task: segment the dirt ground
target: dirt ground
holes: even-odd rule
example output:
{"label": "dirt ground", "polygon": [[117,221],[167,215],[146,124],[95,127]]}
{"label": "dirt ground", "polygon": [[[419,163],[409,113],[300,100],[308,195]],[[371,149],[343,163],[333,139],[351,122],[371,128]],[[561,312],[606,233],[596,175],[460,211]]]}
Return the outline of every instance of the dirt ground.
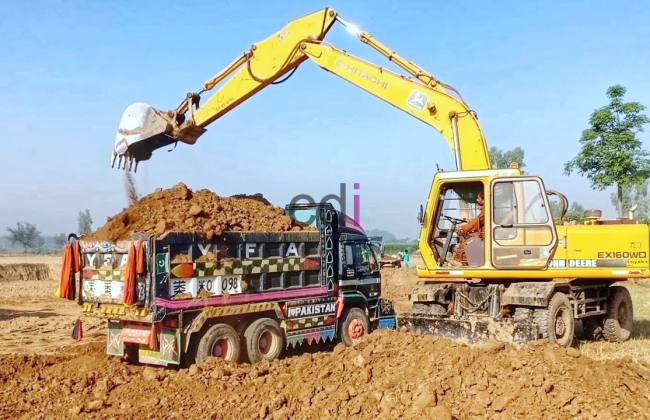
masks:
{"label": "dirt ground", "polygon": [[[630,287],[635,304],[636,334],[634,339],[622,344],[579,342],[576,348],[567,350],[539,342],[519,349],[492,343],[477,347],[405,332],[377,331],[353,348],[337,347],[324,351],[307,351],[270,363],[238,366],[216,361],[200,368],[176,369],[127,365],[119,359],[105,356],[105,335],[100,321],[84,320],[84,340],[76,343],[69,334],[80,310],[74,302],[53,297],[58,283],[54,280],[3,281],[0,299],[0,332],[3,343],[0,353],[0,398],[7,402],[0,407],[0,418],[26,419],[43,418],[144,419],[150,418],[273,419],[421,419],[510,419],[514,418],[547,419],[582,418],[594,419],[649,418],[650,408],[650,288],[634,285]],[[383,296],[395,300],[397,312],[410,309],[405,297],[416,278],[414,269],[385,268]],[[0,257],[0,266],[14,262],[50,264],[53,278],[58,278],[59,257]]]}

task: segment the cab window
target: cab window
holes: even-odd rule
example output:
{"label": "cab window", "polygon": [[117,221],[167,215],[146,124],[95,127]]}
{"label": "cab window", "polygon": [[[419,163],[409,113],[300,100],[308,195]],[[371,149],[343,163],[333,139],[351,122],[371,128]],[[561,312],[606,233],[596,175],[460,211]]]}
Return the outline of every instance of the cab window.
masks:
{"label": "cab window", "polygon": [[364,271],[371,270],[375,270],[377,266],[377,262],[376,257],[370,245],[366,243],[353,243],[345,245],[345,264],[349,267],[355,267],[359,270]]}

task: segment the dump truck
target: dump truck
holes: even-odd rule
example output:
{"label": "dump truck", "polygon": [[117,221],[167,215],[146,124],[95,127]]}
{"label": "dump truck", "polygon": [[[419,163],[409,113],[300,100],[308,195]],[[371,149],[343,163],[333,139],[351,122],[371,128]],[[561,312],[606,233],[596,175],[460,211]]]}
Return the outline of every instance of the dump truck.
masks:
{"label": "dump truck", "polygon": [[[492,167],[487,142],[475,111],[465,101],[459,91],[343,18],[333,8],[324,8],[289,22],[281,29],[255,44],[196,90],[185,95],[179,105],[166,111],[141,102],[126,107],[119,124],[112,149],[111,166],[136,171],[139,163],[151,159],[155,150],[177,143],[195,146],[208,127],[266,88],[287,80],[301,64],[308,62],[381,100],[436,130],[446,142],[454,157],[455,169],[435,172],[425,206],[420,206],[418,221],[420,225],[419,250],[424,263],[416,266],[419,282],[410,295],[413,311],[397,315],[398,327],[473,341],[491,338],[521,342],[542,339],[568,347],[573,343],[576,320],[581,320],[588,336],[618,342],[630,339],[633,325],[633,307],[629,291],[623,285],[628,278],[650,277],[650,228],[646,225],[596,219],[582,226],[563,226],[561,220],[556,226],[548,200],[554,195],[559,197],[565,215],[568,200],[562,193],[548,189],[540,176],[522,174],[516,164],[504,169]],[[336,22],[342,24],[352,35],[408,74],[400,74],[355,56],[326,42],[325,37]],[[494,329],[496,324],[503,324],[506,329]]]}
{"label": "dump truck", "polygon": [[125,357],[130,361],[158,365],[202,364],[208,357],[218,357],[226,360],[252,363],[279,358],[286,349],[308,344],[343,342],[350,346],[376,328],[396,328],[392,302],[381,297],[382,285],[377,259],[362,228],[346,225],[341,214],[330,203],[289,205],[284,208],[287,215],[302,222],[310,220],[317,229],[285,232],[225,232],[208,240],[199,235],[185,232],[169,232],[159,237],[136,234],[131,240],[114,242],[78,240],[81,268],[79,301],[85,317],[98,317],[107,320],[107,354]]}

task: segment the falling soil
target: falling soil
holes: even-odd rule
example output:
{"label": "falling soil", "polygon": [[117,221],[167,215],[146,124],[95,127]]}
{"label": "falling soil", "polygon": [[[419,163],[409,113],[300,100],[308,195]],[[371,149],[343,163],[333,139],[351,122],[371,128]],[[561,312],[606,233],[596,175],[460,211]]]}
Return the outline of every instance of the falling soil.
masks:
{"label": "falling soil", "polygon": [[125,365],[119,358],[105,356],[105,343],[94,343],[68,350],[66,355],[9,355],[0,357],[0,398],[13,403],[0,406],[0,418],[71,418],[83,413],[85,418],[165,418],[256,419],[421,419],[514,419],[580,418],[605,419],[642,417],[650,408],[650,368],[629,360],[602,362],[583,357],[579,351],[540,343],[517,349],[496,342],[473,347],[431,336],[419,336],[410,332],[376,331],[352,349],[339,344],[330,352],[310,353],[255,365],[236,365],[213,359],[206,364],[179,370]]}
{"label": "falling soil", "polygon": [[160,236],[169,231],[191,232],[203,235],[209,240],[225,231],[291,231],[313,229],[310,227],[301,227],[285,214],[283,209],[272,205],[261,194],[249,195],[238,195],[230,197],[221,197],[208,190],[191,191],[185,184],[180,183],[169,189],[158,189],[148,196],[138,198],[135,189],[135,184],[127,181],[127,189],[129,196],[135,203],[118,214],[108,219],[106,224],[90,234],[84,236],[80,239],[91,241],[114,241],[128,239],[135,233]]}
{"label": "falling soil", "polygon": [[137,187],[133,175],[130,171],[125,171],[125,184],[127,195],[128,205],[131,206],[135,205],[138,201],[140,197],[137,191]]}

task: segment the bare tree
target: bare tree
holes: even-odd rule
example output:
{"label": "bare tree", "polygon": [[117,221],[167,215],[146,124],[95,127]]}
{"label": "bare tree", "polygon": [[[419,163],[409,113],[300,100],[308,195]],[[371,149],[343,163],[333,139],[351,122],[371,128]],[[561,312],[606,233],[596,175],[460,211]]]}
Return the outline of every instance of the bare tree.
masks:
{"label": "bare tree", "polygon": [[19,244],[23,247],[26,252],[29,249],[35,249],[43,246],[44,242],[40,232],[35,225],[27,222],[18,222],[16,228],[7,227],[6,229],[9,233],[8,238],[12,246]]}

